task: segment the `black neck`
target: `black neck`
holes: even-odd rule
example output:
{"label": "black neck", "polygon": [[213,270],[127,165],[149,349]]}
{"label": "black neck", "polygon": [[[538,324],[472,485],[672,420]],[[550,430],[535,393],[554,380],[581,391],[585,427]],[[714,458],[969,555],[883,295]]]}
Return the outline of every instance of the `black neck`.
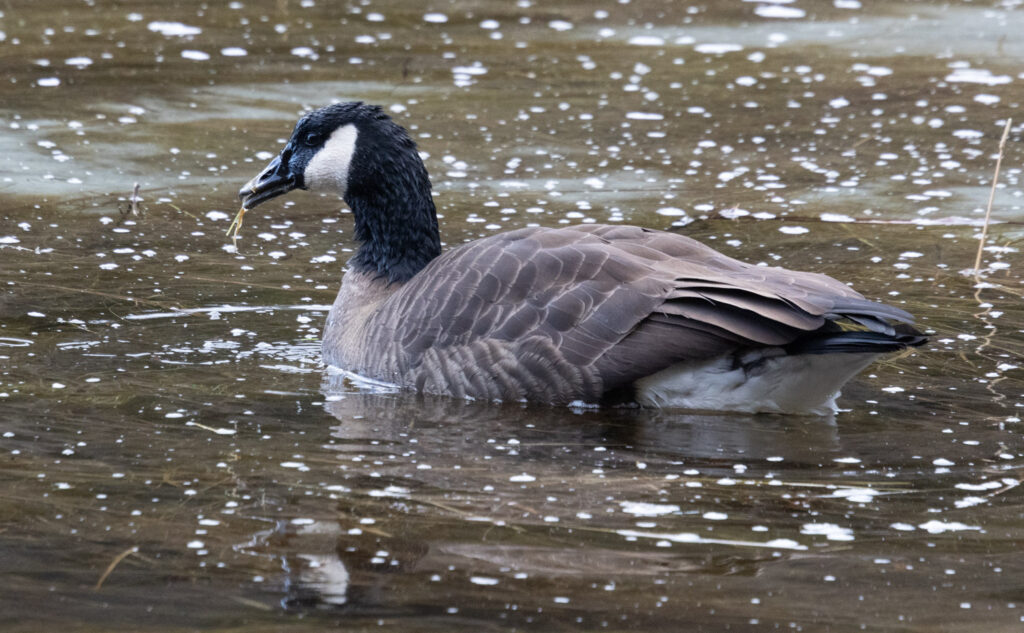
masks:
{"label": "black neck", "polygon": [[387,173],[376,173],[370,178],[360,179],[363,184],[350,187],[344,198],[355,216],[355,238],[360,244],[357,252],[350,262],[351,269],[387,278],[389,282],[405,283],[441,253],[440,238],[430,183],[425,169],[417,156],[414,162],[419,165],[404,165],[405,169],[392,167]]}

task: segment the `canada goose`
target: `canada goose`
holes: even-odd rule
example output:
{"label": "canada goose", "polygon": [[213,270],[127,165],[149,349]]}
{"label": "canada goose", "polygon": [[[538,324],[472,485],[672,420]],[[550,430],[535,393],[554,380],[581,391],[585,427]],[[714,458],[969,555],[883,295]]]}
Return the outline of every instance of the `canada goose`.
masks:
{"label": "canada goose", "polygon": [[337,192],[353,211],[357,247],[322,334],[324,362],[367,377],[428,393],[487,399],[593,403],[630,400],[644,406],[726,411],[822,414],[833,412],[840,387],[880,355],[923,343],[925,338],[909,325],[914,317],[899,308],[871,301],[828,276],[746,264],[678,234],[630,226],[583,225],[560,228],[524,228],[483,238],[442,252],[430,181],[413,139],[379,107],[358,102],[330,105],[301,117],[283,151],[239,192],[245,210],[295,189]]}

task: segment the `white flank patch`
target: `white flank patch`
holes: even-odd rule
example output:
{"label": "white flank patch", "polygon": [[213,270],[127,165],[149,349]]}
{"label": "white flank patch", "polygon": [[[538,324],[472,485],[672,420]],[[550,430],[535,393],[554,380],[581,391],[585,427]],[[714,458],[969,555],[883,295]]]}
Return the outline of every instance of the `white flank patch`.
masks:
{"label": "white flank patch", "polygon": [[310,191],[333,191],[343,197],[347,189],[347,182],[350,165],[356,148],[356,142],[358,133],[355,125],[349,124],[335,130],[325,144],[313,157],[305,168],[304,177],[305,184]]}
{"label": "white flank patch", "polygon": [[828,415],[836,411],[835,400],[842,385],[873,361],[879,355],[870,353],[812,354],[765,358],[757,369],[749,372],[735,367],[731,357],[725,356],[702,362],[680,363],[635,382],[637,402],[643,406],[664,408],[668,407],[696,410]]}

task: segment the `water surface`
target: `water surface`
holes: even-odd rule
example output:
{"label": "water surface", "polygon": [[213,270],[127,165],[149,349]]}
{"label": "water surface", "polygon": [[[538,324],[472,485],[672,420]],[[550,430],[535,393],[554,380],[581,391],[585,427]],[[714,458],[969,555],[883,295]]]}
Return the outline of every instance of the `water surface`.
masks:
{"label": "water surface", "polygon": [[[1024,504],[1020,501],[1023,316],[1021,120],[1009,132],[980,279],[970,276],[1005,118],[1021,118],[1024,11],[1017,3],[716,2],[476,3],[238,1],[223,4],[65,1],[0,7],[1,124],[0,297],[0,626],[11,631],[345,630],[874,631],[1018,631],[1024,618]],[[848,386],[834,420],[486,404],[374,391],[322,369],[319,331],[352,247],[352,222],[339,201],[298,193],[250,212],[236,248],[225,236],[240,187],[279,149],[300,112],[339,99],[380,103],[416,137],[433,177],[447,245],[535,223],[623,222],[680,231],[744,260],[824,272],[915,313],[933,338],[927,347],[879,362]],[[137,181],[143,198],[137,216],[126,201]]]}

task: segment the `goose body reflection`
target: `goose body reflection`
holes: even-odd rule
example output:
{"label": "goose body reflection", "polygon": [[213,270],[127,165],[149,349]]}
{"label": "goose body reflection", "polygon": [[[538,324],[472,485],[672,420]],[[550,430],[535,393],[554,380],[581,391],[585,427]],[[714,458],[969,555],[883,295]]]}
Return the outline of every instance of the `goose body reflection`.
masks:
{"label": "goose body reflection", "polygon": [[429,178],[411,137],[377,106],[342,102],[304,115],[281,153],[239,192],[246,209],[296,189],[336,192],[354,212],[357,248],[324,329],[323,352],[326,363],[378,380],[426,393],[493,400],[527,400],[558,404],[632,401],[644,406],[722,411],[824,414],[833,412],[840,387],[879,356],[924,342],[905,310],[868,300],[842,283],[823,275],[742,263],[682,235],[631,226],[586,225],[557,228],[528,228],[497,234],[442,252]]}

